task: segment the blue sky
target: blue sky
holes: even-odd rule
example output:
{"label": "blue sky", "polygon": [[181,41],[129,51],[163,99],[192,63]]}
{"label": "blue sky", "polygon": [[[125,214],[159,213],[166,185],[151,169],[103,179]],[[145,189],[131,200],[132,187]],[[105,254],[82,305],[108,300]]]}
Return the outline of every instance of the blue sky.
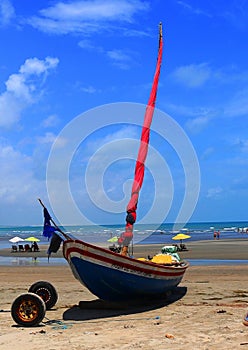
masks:
{"label": "blue sky", "polygon": [[[176,221],[186,192],[185,171],[188,165],[188,179],[194,180],[194,175],[190,176],[190,170],[197,170],[189,164],[192,159],[186,159],[179,138],[185,139],[186,148],[192,145],[199,164],[200,178],[196,178],[196,192],[199,184],[199,197],[197,202],[191,187],[189,191],[196,202],[191,214],[187,214],[191,221],[247,221],[248,178],[247,174],[248,164],[248,66],[248,1],[216,1],[212,2],[163,0],[143,1],[138,0],[36,1],[0,0],[0,39],[2,44],[0,65],[0,225],[24,225],[41,223],[41,213],[37,198],[41,197],[62,224],[97,223],[124,223],[125,214],[138,144],[142,115],[139,111],[130,119],[118,115],[126,108],[123,101],[135,111],[136,104],[147,104],[156,62],[158,39],[158,23],[163,22],[164,46],[163,61],[156,107],[174,121],[172,133],[175,137],[168,141],[165,135],[159,135],[166,127],[166,116],[155,128],[151,136],[151,146],[157,156],[151,154],[139,203],[138,222]],[[69,184],[73,205],[78,208],[78,215],[70,212],[70,200],[63,194],[66,180]],[[79,137],[78,143],[73,150],[69,139],[74,140],[73,132]],[[63,147],[59,160],[53,158],[57,148]],[[79,124],[73,124],[76,117],[83,114]],[[69,171],[64,165],[68,153]],[[74,127],[72,133],[67,127],[71,122]],[[157,210],[147,216],[151,207]],[[154,204],[156,195],[159,200],[158,205]]]}

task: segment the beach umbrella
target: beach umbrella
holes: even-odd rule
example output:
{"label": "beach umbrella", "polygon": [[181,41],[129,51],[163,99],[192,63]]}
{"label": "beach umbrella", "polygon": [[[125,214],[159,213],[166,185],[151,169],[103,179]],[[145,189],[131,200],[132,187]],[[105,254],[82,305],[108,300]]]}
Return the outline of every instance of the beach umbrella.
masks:
{"label": "beach umbrella", "polygon": [[9,240],[11,243],[17,243],[23,241],[25,240],[17,236],[14,237]]}
{"label": "beach umbrella", "polygon": [[34,242],[38,242],[41,240],[35,237],[29,237],[25,239],[25,241]]}
{"label": "beach umbrella", "polygon": [[116,243],[118,240],[118,236],[115,236],[113,237],[109,239],[108,238],[108,242],[112,243]]}
{"label": "beach umbrella", "polygon": [[192,237],[190,235],[182,234],[184,233],[180,233],[175,236],[171,238],[174,240],[180,240],[182,244],[182,240],[187,239]]}

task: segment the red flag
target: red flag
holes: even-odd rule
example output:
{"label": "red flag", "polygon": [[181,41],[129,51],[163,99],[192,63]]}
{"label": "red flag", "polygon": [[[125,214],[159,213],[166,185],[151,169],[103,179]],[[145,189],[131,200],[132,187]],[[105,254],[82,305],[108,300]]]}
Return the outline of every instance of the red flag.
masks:
{"label": "red flag", "polygon": [[136,220],[136,212],[139,194],[143,181],[144,177],[145,163],[147,155],[148,149],[149,140],[150,132],[150,128],[153,116],[155,106],[158,84],[159,80],[162,57],[163,44],[162,35],[162,24],[160,24],[159,37],[159,44],[157,61],[155,74],[154,76],[153,83],[145,113],[141,136],[140,145],[136,162],[135,170],[134,179],[132,187],[132,191],[130,200],[127,206],[126,229],[119,239],[118,243],[127,246],[132,239],[133,235],[133,225]]}

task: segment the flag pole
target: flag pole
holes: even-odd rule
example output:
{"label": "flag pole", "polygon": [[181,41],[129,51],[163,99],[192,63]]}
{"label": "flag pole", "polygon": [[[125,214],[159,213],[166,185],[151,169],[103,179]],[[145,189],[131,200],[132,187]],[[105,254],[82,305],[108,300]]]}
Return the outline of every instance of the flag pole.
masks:
{"label": "flag pole", "polygon": [[[70,239],[70,237],[58,227],[54,220],[53,220],[50,215],[49,213],[50,219],[52,223],[58,232],[59,231],[66,239]],[[44,209],[46,209],[47,211],[47,209],[40,198],[38,198],[38,200],[43,208]]]}

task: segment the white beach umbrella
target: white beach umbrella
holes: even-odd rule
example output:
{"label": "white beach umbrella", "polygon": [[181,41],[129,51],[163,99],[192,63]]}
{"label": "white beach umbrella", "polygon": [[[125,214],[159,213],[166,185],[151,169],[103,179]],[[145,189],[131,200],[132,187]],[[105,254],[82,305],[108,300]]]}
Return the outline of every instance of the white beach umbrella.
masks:
{"label": "white beach umbrella", "polygon": [[9,240],[11,243],[15,243],[22,242],[25,240],[17,236],[16,236],[14,237]]}

